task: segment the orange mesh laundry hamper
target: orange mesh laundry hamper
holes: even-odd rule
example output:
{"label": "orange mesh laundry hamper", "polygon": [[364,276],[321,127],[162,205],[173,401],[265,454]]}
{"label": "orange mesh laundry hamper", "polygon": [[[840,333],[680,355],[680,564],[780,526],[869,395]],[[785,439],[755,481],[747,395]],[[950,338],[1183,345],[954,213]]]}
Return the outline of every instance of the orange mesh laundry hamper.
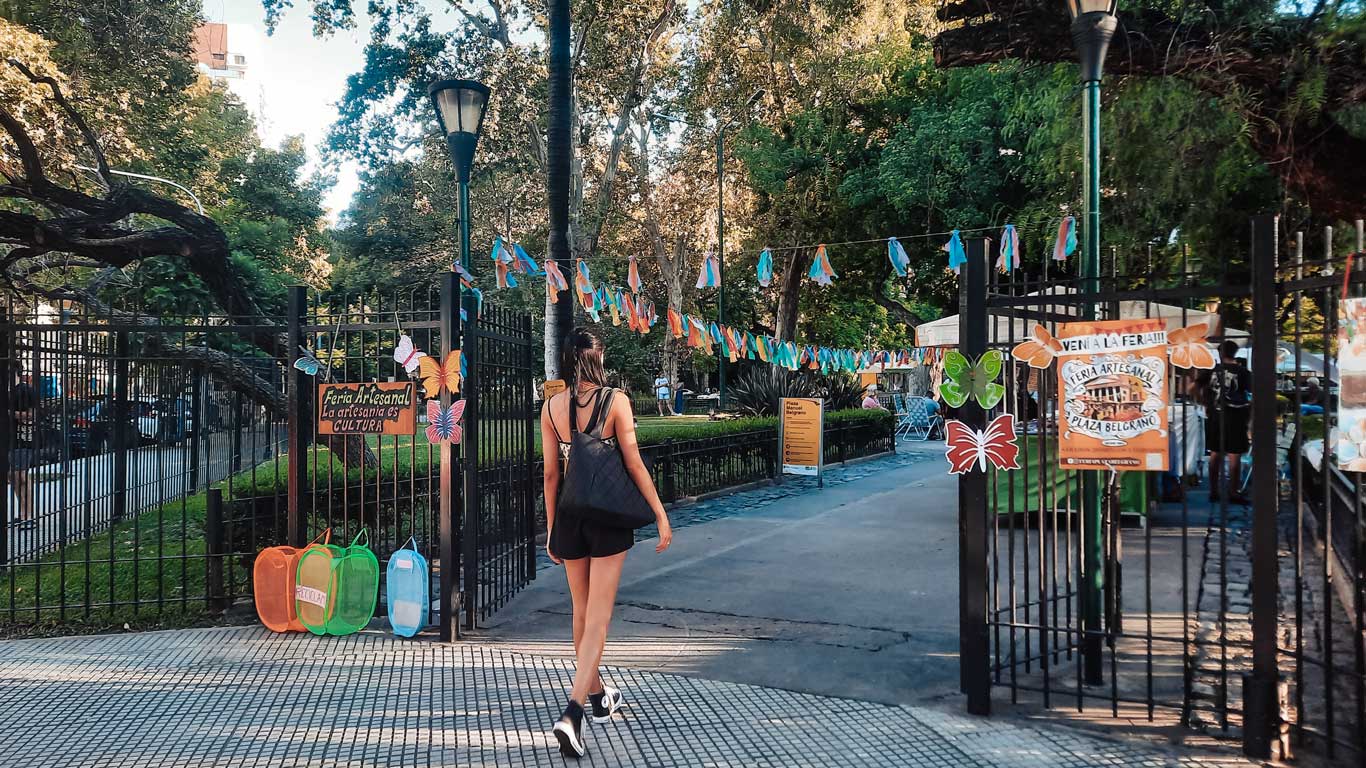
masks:
{"label": "orange mesh laundry hamper", "polygon": [[327,528],[306,547],[301,549],[287,546],[270,547],[259,553],[255,560],[253,568],[254,601],[259,619],[269,629],[276,632],[303,632],[306,628],[297,618],[295,605],[296,568],[303,553],[314,547],[327,545],[330,541],[331,528]]}

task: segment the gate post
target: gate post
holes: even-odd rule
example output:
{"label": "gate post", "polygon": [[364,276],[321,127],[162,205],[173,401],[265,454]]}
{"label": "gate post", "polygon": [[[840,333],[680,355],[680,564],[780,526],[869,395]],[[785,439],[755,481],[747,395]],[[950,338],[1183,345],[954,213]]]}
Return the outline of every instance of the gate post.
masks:
{"label": "gate post", "polygon": [[[121,522],[127,514],[129,436],[135,441],[139,440],[139,429],[128,429],[129,415],[128,386],[130,349],[128,331],[116,331],[114,349],[113,422],[110,428],[110,447],[113,453],[112,522]],[[136,442],[131,448],[136,451]]]}
{"label": "gate post", "polygon": [[[10,419],[10,390],[14,376],[10,368],[11,339],[14,334],[17,321],[11,306],[5,306],[0,314],[0,322],[7,326],[0,330],[0,378],[0,409],[0,418]],[[9,558],[9,521],[11,516],[8,504],[9,492],[7,483],[10,471],[9,458],[13,436],[8,429],[0,437],[0,476],[6,483],[5,495],[0,501],[0,543],[0,566],[5,565]]]}
{"label": "gate post", "polygon": [[[440,615],[439,636],[441,641],[448,642],[459,637],[458,621],[459,551],[455,538],[456,493],[455,468],[453,461],[453,445],[447,440],[440,444],[439,516],[440,524]],[[457,273],[449,272],[442,275],[440,315],[440,360],[445,360],[456,344],[456,338],[460,330],[459,310],[459,286]],[[450,395],[443,390],[440,396],[443,407],[450,406]]]}
{"label": "gate post", "polygon": [[[523,316],[522,329],[526,343],[524,349],[524,371],[521,386],[527,407],[525,442],[526,450],[525,465],[529,471],[536,467],[535,441],[535,433],[539,426],[539,414],[534,411],[534,384],[532,374],[534,367],[533,339],[531,318],[528,314]],[[537,569],[536,565],[538,550],[536,545],[535,484],[542,480],[533,472],[524,485],[523,507],[525,511],[525,519],[527,542],[527,557],[526,566],[529,580],[535,580]]]}
{"label": "gate post", "polygon": [[463,472],[463,517],[462,540],[463,588],[466,629],[475,628],[478,608],[478,578],[481,498],[479,492],[479,439],[480,423],[479,400],[480,373],[478,355],[478,300],[471,294],[464,294],[463,299],[467,320],[463,328],[462,350],[470,378],[462,383],[462,393],[466,402],[464,415],[465,423],[462,442]]}
{"label": "gate post", "polygon": [[[960,687],[967,696],[967,712],[980,715],[990,715],[989,640],[987,621],[987,475],[983,472],[970,471],[959,476],[959,593],[960,615]],[[987,323],[987,248],[985,239],[975,238],[967,242],[967,260],[960,278],[960,351],[971,359],[975,359],[986,351],[988,342]],[[959,417],[970,429],[985,429],[985,412],[970,398],[959,411]]]}
{"label": "gate post", "polygon": [[1276,356],[1268,352],[1277,349],[1277,302],[1276,286],[1278,223],[1275,215],[1260,215],[1253,220],[1251,249],[1252,299],[1252,425],[1252,489],[1253,509],[1251,586],[1252,590],[1253,671],[1244,677],[1245,717],[1243,739],[1243,753],[1252,758],[1268,759],[1278,711],[1277,615],[1278,603],[1277,521],[1279,501],[1276,453]]}
{"label": "gate post", "polygon": [[306,524],[304,520],[303,497],[306,484],[308,432],[308,426],[311,420],[308,391],[313,379],[290,364],[298,357],[304,344],[304,327],[307,317],[307,289],[303,285],[288,287],[288,311],[287,346],[283,363],[288,371],[287,424],[287,539],[290,546],[301,548],[306,545]]}

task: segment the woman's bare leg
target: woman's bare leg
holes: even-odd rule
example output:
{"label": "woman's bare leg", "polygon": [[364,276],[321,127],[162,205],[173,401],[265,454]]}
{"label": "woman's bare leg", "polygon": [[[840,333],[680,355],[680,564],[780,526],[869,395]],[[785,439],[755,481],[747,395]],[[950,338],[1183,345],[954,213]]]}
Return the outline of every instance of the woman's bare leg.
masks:
{"label": "woman's bare leg", "polygon": [[604,649],[626,552],[611,556],[591,559],[591,579],[583,634],[577,646],[578,662],[571,699],[580,703],[585,702],[589,694],[596,691],[599,685],[598,670]]}
{"label": "woman's bare leg", "polygon": [[[573,641],[576,659],[580,653],[583,634],[587,618],[590,587],[590,558],[565,560],[564,565],[571,594],[572,612]],[[589,692],[595,692],[599,686],[595,681]],[[574,699],[581,703],[582,699]]]}

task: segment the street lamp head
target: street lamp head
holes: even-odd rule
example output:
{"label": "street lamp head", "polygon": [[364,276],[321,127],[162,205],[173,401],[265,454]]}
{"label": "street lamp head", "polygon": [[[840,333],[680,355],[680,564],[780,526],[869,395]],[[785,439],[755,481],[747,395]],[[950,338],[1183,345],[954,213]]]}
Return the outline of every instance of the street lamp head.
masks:
{"label": "street lamp head", "polygon": [[1111,40],[1117,28],[1117,0],[1067,0],[1068,11],[1072,20],[1071,33],[1080,58],[1081,66],[1081,78],[1083,82],[1100,82],[1103,70],[1103,63]]}
{"label": "street lamp head", "polygon": [[754,92],[747,102],[747,108],[752,108],[765,94],[765,89],[760,88]]}
{"label": "street lamp head", "polygon": [[460,181],[468,184],[476,146],[481,130],[491,89],[475,80],[443,79],[433,82],[427,90],[442,128],[446,135],[448,146]]}

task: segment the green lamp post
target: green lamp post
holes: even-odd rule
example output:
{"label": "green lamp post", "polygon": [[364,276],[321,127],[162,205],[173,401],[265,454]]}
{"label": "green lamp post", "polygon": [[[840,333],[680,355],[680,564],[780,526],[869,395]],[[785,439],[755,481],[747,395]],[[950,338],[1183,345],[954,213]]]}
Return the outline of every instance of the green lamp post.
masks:
{"label": "green lamp post", "polygon": [[443,79],[433,82],[427,90],[446,138],[449,150],[457,173],[459,193],[460,261],[465,268],[470,268],[470,242],[469,185],[472,165],[491,90],[478,81],[455,79]]}
{"label": "green lamp post", "polygon": [[[1117,27],[1116,0],[1067,0],[1072,37],[1080,58],[1080,74],[1083,87],[1083,168],[1085,180],[1082,232],[1081,278],[1083,292],[1093,295],[1099,291],[1100,261],[1100,86],[1105,56]],[[1105,574],[1103,541],[1101,531],[1103,516],[1098,472],[1083,472],[1084,535],[1082,543],[1083,581],[1081,593],[1081,615],[1084,634],[1083,644],[1084,674],[1087,683],[1098,684],[1102,681],[1103,594]],[[1085,303],[1084,318],[1094,320],[1096,303],[1093,297]]]}

